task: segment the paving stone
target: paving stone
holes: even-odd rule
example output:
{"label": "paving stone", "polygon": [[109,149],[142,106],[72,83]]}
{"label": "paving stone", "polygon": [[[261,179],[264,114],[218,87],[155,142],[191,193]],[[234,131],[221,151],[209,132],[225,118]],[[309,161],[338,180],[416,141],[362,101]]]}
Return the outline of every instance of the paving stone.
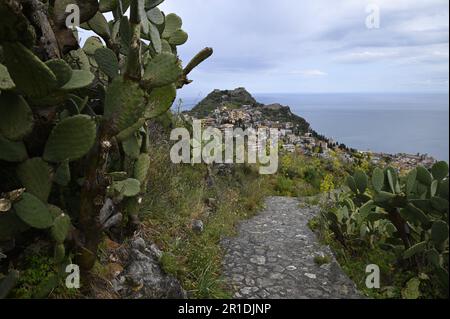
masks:
{"label": "paving stone", "polygon": [[[298,200],[294,198],[280,197],[268,197],[263,211],[252,219],[242,222],[238,228],[238,237],[223,239],[222,244],[226,253],[224,257],[224,279],[235,284],[234,298],[293,299],[323,299],[362,298],[354,284],[343,272],[333,255],[329,247],[322,246],[307,224],[310,219],[319,213],[320,209],[316,207],[300,207]],[[333,259],[330,264],[319,266],[314,263],[314,256],[325,255],[329,256]]]}

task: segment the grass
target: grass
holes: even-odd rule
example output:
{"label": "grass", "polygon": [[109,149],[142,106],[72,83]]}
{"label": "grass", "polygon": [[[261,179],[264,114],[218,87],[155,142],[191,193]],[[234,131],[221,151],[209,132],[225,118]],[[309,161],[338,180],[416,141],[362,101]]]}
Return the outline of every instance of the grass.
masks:
{"label": "grass", "polygon": [[[164,270],[178,278],[191,297],[196,298],[231,298],[231,294],[226,284],[222,279],[222,267],[223,251],[220,243],[222,238],[235,235],[236,225],[241,221],[254,215],[261,206],[269,188],[266,179],[257,174],[256,168],[245,166],[234,166],[230,173],[223,176],[214,171],[213,176],[214,186],[208,185],[208,171],[206,166],[200,165],[195,166],[187,165],[171,165],[167,159],[163,148],[154,150],[150,185],[148,194],[145,199],[142,215],[146,236],[157,244],[164,252],[161,261]],[[199,219],[203,221],[205,226],[203,232],[199,234],[192,231],[190,225],[193,219]],[[217,202],[214,208],[207,207],[207,198],[215,198]]]}

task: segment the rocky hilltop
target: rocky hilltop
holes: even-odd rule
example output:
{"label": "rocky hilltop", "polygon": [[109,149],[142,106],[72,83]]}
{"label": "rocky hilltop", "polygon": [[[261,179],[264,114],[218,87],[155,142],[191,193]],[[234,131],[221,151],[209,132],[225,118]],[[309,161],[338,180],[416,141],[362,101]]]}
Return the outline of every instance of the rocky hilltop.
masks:
{"label": "rocky hilltop", "polygon": [[241,87],[233,90],[215,90],[210,93],[189,112],[192,116],[199,118],[205,118],[211,115],[215,110],[225,106],[229,109],[239,109],[243,108],[250,109],[255,112],[258,111],[261,113],[265,120],[276,122],[289,122],[300,128],[300,131],[305,132],[310,129],[310,124],[303,118],[294,114],[291,110],[289,106],[284,106],[278,103],[267,105],[258,102],[246,89]]}

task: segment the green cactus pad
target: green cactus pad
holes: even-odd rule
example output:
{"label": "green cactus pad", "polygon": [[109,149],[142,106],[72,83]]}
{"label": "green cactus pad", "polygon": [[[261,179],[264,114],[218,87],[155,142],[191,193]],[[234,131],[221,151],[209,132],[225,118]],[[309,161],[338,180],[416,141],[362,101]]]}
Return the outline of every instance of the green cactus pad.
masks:
{"label": "green cactus pad", "polygon": [[188,38],[188,34],[184,31],[180,29],[178,30],[176,30],[170,37],[168,41],[171,45],[175,45],[178,46],[182,45],[187,42]]}
{"label": "green cactus pad", "polygon": [[403,257],[404,259],[408,259],[418,254],[425,252],[427,247],[427,242],[423,241],[425,242],[421,242],[411,247],[404,252]]}
{"label": "green cactus pad", "polygon": [[47,60],[46,64],[52,71],[55,75],[57,80],[58,86],[59,87],[61,87],[65,85],[71,79],[72,75],[72,70],[68,63],[61,59],[53,59],[48,61]]}
{"label": "green cactus pad", "polygon": [[182,74],[182,69],[179,63],[178,59],[175,55],[168,53],[161,53],[149,61],[146,66],[143,78],[144,82],[150,87],[160,87],[165,86],[171,84],[175,82],[179,79]]}
{"label": "green cactus pad", "polygon": [[164,15],[163,14],[160,10],[159,8],[155,7],[154,8],[147,11],[147,17],[151,23],[155,24],[156,25],[160,25],[164,23],[165,19]]}
{"label": "green cactus pad", "polygon": [[22,12],[21,4],[17,1],[6,1],[2,0],[0,3],[0,43],[7,42],[20,42],[27,47],[30,48],[34,45],[36,36],[34,28],[30,24],[26,16]]}
{"label": "green cactus pad", "polygon": [[93,119],[86,115],[78,115],[66,118],[56,125],[52,131],[46,144],[44,152],[44,160],[51,162],[62,162],[66,160],[71,161],[76,160],[87,154],[94,144],[96,136],[96,124]]}
{"label": "green cactus pad", "polygon": [[108,23],[105,17],[101,12],[97,12],[96,14],[92,19],[87,22],[91,30],[95,32],[98,35],[105,39],[109,39],[111,35]]}
{"label": "green cactus pad", "polygon": [[15,84],[11,78],[9,73],[5,65],[0,64],[0,90],[9,90],[15,88]]}
{"label": "green cactus pad", "polygon": [[147,13],[146,13],[144,1],[138,1],[138,11],[141,22],[141,26],[143,33],[148,34],[150,25],[150,23],[147,17]]}
{"label": "green cactus pad", "polygon": [[84,50],[80,48],[81,49],[70,51],[64,58],[66,62],[70,65],[72,69],[77,70],[77,69],[82,70],[90,71],[90,65],[88,57],[84,51]]}
{"label": "green cactus pad", "polygon": [[417,171],[416,169],[412,169],[408,174],[406,178],[406,190],[407,194],[409,194],[413,191],[416,186]]}
{"label": "green cactus pad", "polygon": [[122,142],[124,141],[134,134],[140,129],[141,129],[146,122],[147,121],[145,118],[141,118],[134,124],[126,129],[119,132],[116,137],[117,140]]}
{"label": "green cactus pad", "polygon": [[97,63],[101,71],[111,78],[113,78],[118,75],[119,71],[119,63],[115,54],[113,51],[107,48],[101,48],[96,51],[94,56]]}
{"label": "green cactus pad", "polygon": [[61,90],[68,91],[75,90],[87,87],[88,86],[94,81],[95,77],[91,72],[83,70],[73,70],[72,76],[70,80],[62,87],[61,86]]}
{"label": "green cactus pad", "polygon": [[115,10],[119,4],[119,0],[100,0],[99,3],[99,11],[103,13],[109,12]]}
{"label": "green cactus pad", "polygon": [[373,172],[372,179],[372,184],[374,188],[377,192],[381,191],[384,185],[384,180],[385,176],[384,175],[384,171],[379,168],[375,168]]}
{"label": "green cactus pad", "polygon": [[59,244],[55,245],[54,250],[54,254],[53,259],[54,257],[54,262],[58,264],[59,263],[60,263],[64,260],[66,253],[64,244],[60,243],[62,244]]}
{"label": "green cactus pad", "polygon": [[133,159],[137,159],[140,153],[140,151],[142,143],[142,139],[139,138],[135,135],[133,135],[128,138],[122,142],[123,149],[125,153],[129,158]]}
{"label": "green cactus pad", "polygon": [[6,42],[2,44],[5,62],[9,72],[18,90],[31,97],[44,97],[51,93],[57,86],[57,81],[56,77],[49,67],[44,63],[28,49],[20,43],[12,43]]}
{"label": "green cactus pad", "polygon": [[132,33],[129,21],[127,16],[123,16],[120,21],[119,31],[121,48],[121,53],[126,54],[128,54],[128,51],[130,44],[132,36]]}
{"label": "green cactus pad", "polygon": [[362,171],[359,170],[355,172],[354,177],[357,189],[361,194],[364,193],[367,188],[368,184],[368,176]]}
{"label": "green cactus pad", "polygon": [[52,226],[53,222],[52,216],[47,206],[43,202],[33,195],[29,193],[24,193],[19,201],[14,204],[14,208],[18,217],[24,222],[30,226],[34,228],[41,229],[46,229]]}
{"label": "green cactus pad", "polygon": [[417,180],[422,184],[430,187],[433,179],[431,174],[426,168],[422,166],[418,166],[417,169]]}
{"label": "green cactus pad", "polygon": [[167,40],[163,39],[161,40],[162,48],[162,52],[171,53],[173,53],[172,48],[172,47]]}
{"label": "green cactus pad", "polygon": [[174,84],[162,87],[153,89],[149,95],[148,102],[148,109],[146,112],[146,118],[154,118],[159,116],[166,112],[170,109],[174,102],[177,94],[175,85]]}
{"label": "green cactus pad", "polygon": [[358,189],[356,185],[356,184],[355,180],[353,176],[348,176],[346,179],[346,184],[350,189],[352,192],[357,193]]}
{"label": "green cactus pad", "polygon": [[32,158],[19,165],[17,169],[17,175],[23,186],[26,188],[27,192],[37,197],[43,202],[47,202],[49,196],[51,191],[52,183],[51,177],[52,177],[51,167],[41,158]]}
{"label": "green cactus pad", "polygon": [[448,176],[449,171],[449,167],[448,163],[444,161],[440,161],[440,162],[435,163],[432,168],[432,174],[435,179],[442,180]]}
{"label": "green cactus pad", "polygon": [[0,135],[0,160],[11,162],[21,162],[27,159],[28,155],[24,143],[20,141],[18,142],[11,141]]}
{"label": "green cactus pad", "polygon": [[145,0],[145,8],[146,10],[150,10],[158,6],[165,1],[163,0]]}
{"label": "green cactus pad", "polygon": [[101,41],[98,37],[89,37],[86,41],[83,47],[84,52],[89,56],[94,56],[96,50],[103,47],[103,45]]}
{"label": "green cactus pad", "polygon": [[449,179],[446,179],[442,181],[441,180],[438,191],[439,192],[439,196],[448,200],[449,200]]}
{"label": "green cactus pad", "polygon": [[386,174],[388,183],[390,188],[393,193],[398,193],[399,191],[398,177],[397,173],[395,169],[391,167],[388,167],[386,170]]}
{"label": "green cactus pad", "polygon": [[105,104],[105,111],[104,116],[108,119],[113,119],[117,130],[119,132],[128,128],[137,122],[143,115],[145,111],[145,104],[144,91],[140,88],[138,84],[132,81],[125,80],[121,77],[116,77],[111,84],[110,84],[106,93]]}
{"label": "green cactus pad", "polygon": [[414,205],[409,203],[405,209],[406,211],[406,216],[402,216],[407,220],[413,223],[421,223],[424,227],[428,227],[430,224],[430,220],[428,216],[420,209]]}
{"label": "green cactus pad", "polygon": [[130,178],[125,180],[115,182],[112,184],[112,188],[119,193],[126,197],[132,197],[137,195],[140,193],[140,189],[141,185],[139,181],[140,180]]}
{"label": "green cactus pad", "polygon": [[0,95],[0,133],[7,139],[15,141],[20,140],[29,133],[30,133],[33,127],[33,114],[31,109],[23,97],[9,92],[2,92]]}
{"label": "green cactus pad", "polygon": [[171,37],[173,33],[182,28],[182,20],[178,15],[171,13],[166,16],[165,21],[165,27],[162,36],[163,38],[168,39]]}
{"label": "green cactus pad", "polygon": [[63,161],[57,169],[54,178],[54,182],[62,186],[66,186],[70,183],[71,177],[70,166],[69,161]]}
{"label": "green cactus pad", "polygon": [[151,44],[154,49],[158,54],[162,52],[162,44],[160,34],[156,26],[151,23],[150,22],[149,28],[149,32]]}
{"label": "green cactus pad", "polygon": [[437,245],[441,244],[448,239],[449,235],[449,231],[448,224],[443,221],[437,221],[433,223],[431,230],[431,238],[433,242]]}
{"label": "green cactus pad", "polygon": [[51,234],[53,238],[57,243],[61,244],[65,241],[71,226],[71,222],[70,218],[67,214],[63,213],[62,213],[54,219],[54,223],[51,229]]}
{"label": "green cactus pad", "polygon": [[134,175],[133,173],[134,178],[140,181],[141,185],[144,184],[147,179],[148,173],[150,166],[150,157],[148,154],[144,153],[140,154],[135,164],[134,171]]}

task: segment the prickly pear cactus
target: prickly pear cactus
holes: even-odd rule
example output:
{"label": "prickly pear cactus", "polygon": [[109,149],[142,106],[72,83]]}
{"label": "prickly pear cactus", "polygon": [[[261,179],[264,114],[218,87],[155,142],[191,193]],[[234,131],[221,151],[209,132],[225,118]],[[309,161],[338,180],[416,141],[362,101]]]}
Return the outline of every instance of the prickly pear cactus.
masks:
{"label": "prickly pear cactus", "polygon": [[[54,257],[55,275],[60,264],[71,261],[73,257],[83,270],[89,270],[95,263],[97,247],[103,231],[111,227],[123,227],[122,218],[99,218],[111,206],[136,224],[141,196],[146,192],[151,156],[148,152],[148,121],[158,118],[170,119],[170,108],[176,97],[176,90],[191,82],[187,78],[191,70],[213,54],[210,48],[201,51],[184,69],[177,53],[177,47],[185,43],[189,36],[182,29],[182,19],[174,14],[164,14],[158,7],[164,0],[96,1],[51,1],[39,8],[39,24],[31,6],[24,11],[20,0],[0,0],[0,173],[0,252],[7,257],[18,237],[23,242],[32,242],[37,231],[42,232],[42,240],[52,239],[54,249],[48,253]],[[97,34],[81,44],[66,25],[66,6],[73,3],[79,5],[81,27]],[[8,280],[6,287],[10,290],[15,280]],[[113,17],[109,22],[103,14],[110,12]],[[129,10],[129,18],[123,14]],[[12,262],[7,258],[0,261]],[[2,297],[8,295],[2,290]]]}

